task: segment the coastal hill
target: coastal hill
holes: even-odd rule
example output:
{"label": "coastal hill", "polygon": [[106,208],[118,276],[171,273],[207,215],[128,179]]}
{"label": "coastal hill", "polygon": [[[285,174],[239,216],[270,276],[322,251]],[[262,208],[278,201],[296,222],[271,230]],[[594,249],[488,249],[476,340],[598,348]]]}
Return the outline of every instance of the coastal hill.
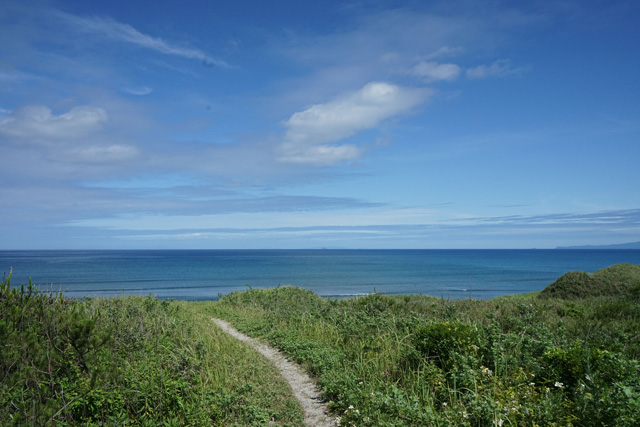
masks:
{"label": "coastal hill", "polygon": [[539,296],[543,298],[578,299],[599,296],[619,296],[633,294],[640,294],[640,265],[628,264],[618,264],[597,271],[592,274],[581,271],[572,271],[565,274],[560,277],[542,291]]}
{"label": "coastal hill", "polygon": [[578,246],[560,247],[555,248],[557,249],[628,249],[626,250],[635,249],[640,249],[640,241],[632,242],[619,244],[603,245],[590,245]]}

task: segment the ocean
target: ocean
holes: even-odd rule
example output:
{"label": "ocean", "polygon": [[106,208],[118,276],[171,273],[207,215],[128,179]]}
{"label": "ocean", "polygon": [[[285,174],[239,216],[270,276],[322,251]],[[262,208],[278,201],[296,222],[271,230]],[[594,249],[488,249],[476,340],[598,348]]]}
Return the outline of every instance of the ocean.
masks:
{"label": "ocean", "polygon": [[9,251],[0,251],[0,274],[13,267],[12,285],[27,284],[29,279],[42,290],[62,291],[71,298],[126,295],[148,295],[185,300],[216,300],[220,296],[237,290],[292,285],[308,289],[324,297],[340,298],[377,292],[384,294],[421,294],[453,299],[470,298],[482,299],[541,290],[563,274],[571,270],[594,271],[618,263],[640,264],[640,250],[85,250]]}

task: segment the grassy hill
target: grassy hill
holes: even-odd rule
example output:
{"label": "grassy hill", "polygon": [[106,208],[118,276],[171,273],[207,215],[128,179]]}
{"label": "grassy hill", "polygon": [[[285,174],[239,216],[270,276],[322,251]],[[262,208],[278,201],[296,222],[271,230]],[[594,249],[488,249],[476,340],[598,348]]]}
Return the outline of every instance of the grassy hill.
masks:
{"label": "grassy hill", "polygon": [[592,274],[580,271],[574,271],[566,273],[544,289],[540,294],[540,297],[545,298],[577,299],[601,296],[622,296],[640,293],[640,265],[624,264],[618,264],[597,271]]}

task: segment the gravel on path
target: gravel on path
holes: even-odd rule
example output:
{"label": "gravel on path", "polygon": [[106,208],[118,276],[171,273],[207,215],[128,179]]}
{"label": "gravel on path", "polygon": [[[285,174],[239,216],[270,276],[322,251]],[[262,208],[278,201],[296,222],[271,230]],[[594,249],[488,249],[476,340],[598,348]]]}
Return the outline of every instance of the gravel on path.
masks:
{"label": "gravel on path", "polygon": [[220,319],[212,318],[212,321],[218,325],[223,331],[237,339],[248,344],[273,363],[280,372],[283,377],[289,383],[294,395],[302,407],[304,414],[304,421],[307,426],[312,427],[332,427],[337,425],[334,419],[328,416],[329,410],[327,404],[323,402],[320,393],[312,379],[297,365],[291,362],[279,351],[263,343],[258,340],[247,336],[238,331],[226,321]]}

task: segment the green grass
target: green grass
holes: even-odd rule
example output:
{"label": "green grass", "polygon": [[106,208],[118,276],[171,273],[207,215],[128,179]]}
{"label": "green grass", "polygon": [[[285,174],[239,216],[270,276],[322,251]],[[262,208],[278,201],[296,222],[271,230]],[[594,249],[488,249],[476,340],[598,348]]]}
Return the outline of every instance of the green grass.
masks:
{"label": "green grass", "polygon": [[624,264],[619,264],[597,271],[592,274],[580,271],[574,271],[566,273],[546,288],[540,293],[540,297],[548,298],[577,299],[598,296],[615,296],[633,294],[636,296],[640,293],[640,265]]}
{"label": "green grass", "polygon": [[303,425],[300,410],[280,376],[258,354],[225,335],[208,320],[213,316],[224,318],[249,335],[266,339],[305,367],[316,378],[340,425],[377,426],[568,426],[640,426],[640,294],[633,282],[638,266],[617,266],[593,274],[602,283],[608,283],[607,292],[594,292],[588,279],[563,282],[563,298],[549,297],[549,291],[484,300],[448,300],[423,296],[384,296],[377,294],[342,300],[323,299],[312,292],[291,286],[231,293],[217,302],[162,301],[149,297],[67,300],[62,294],[42,295],[30,287],[12,288],[7,280],[0,288],[0,409],[0,425],[270,425]]}
{"label": "green grass", "polygon": [[446,300],[422,296],[384,296],[376,294],[347,300],[325,300],[309,291],[293,287],[280,287],[266,290],[253,290],[229,294],[216,303],[206,305],[211,314],[225,318],[250,335],[263,337],[306,367],[318,380],[342,425],[398,425],[469,426],[518,425],[634,426],[640,424],[640,379],[637,360],[639,355],[640,303],[627,295],[619,297],[598,297],[577,301],[541,298],[536,294],[504,297],[491,300]]}
{"label": "green grass", "polygon": [[0,406],[0,425],[138,425],[143,426],[266,425],[271,419],[274,425],[302,425],[302,411],[278,373],[257,354],[215,328],[209,318],[198,311],[197,305],[179,301],[163,301],[150,297],[126,297],[103,299],[69,300],[58,294],[38,294],[33,287],[10,288],[10,278],[0,285]]}

